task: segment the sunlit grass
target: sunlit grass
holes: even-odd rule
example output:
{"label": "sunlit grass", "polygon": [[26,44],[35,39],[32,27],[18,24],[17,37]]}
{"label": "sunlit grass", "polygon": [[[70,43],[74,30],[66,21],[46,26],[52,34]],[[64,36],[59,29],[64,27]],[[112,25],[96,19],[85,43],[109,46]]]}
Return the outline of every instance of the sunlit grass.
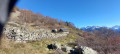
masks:
{"label": "sunlit grass", "polygon": [[63,44],[71,43],[72,42],[76,41],[77,37],[77,35],[73,33],[74,34],[69,34],[69,35],[65,37],[61,37],[56,39],[45,39],[38,41],[33,41],[26,43],[16,43],[13,41],[7,40],[6,38],[2,38],[0,50],[0,54],[52,54],[56,51],[47,49],[47,45],[53,43],[57,42]]}

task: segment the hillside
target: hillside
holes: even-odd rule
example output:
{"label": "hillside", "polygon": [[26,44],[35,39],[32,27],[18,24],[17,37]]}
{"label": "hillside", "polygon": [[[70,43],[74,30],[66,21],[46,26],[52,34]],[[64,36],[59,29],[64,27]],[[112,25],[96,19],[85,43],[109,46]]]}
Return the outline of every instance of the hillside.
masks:
{"label": "hillside", "polygon": [[[63,52],[66,53],[71,53],[69,52],[68,51],[70,51],[74,46],[70,47],[69,47],[68,43],[72,43],[76,41],[79,36],[75,34],[80,30],[76,28],[75,28],[73,24],[70,22],[65,22],[61,20],[56,19],[46,16],[44,16],[40,14],[33,13],[32,11],[26,10],[22,10],[16,7],[15,7],[10,17],[10,20],[6,25],[4,29],[4,35],[2,42],[2,46],[0,52],[0,54],[23,54],[21,53],[28,54],[53,54],[58,51],[57,50],[57,49],[52,50],[47,47],[51,44],[54,44],[55,42],[55,46],[60,48],[66,48],[64,47],[72,48],[68,50],[67,50],[67,52]],[[63,30],[64,31],[59,30],[64,28],[64,29],[70,30],[69,31],[65,31]],[[56,31],[58,32],[53,32],[53,30]],[[83,31],[79,32],[82,33],[82,32]],[[63,46],[60,45],[65,45]],[[60,46],[62,47],[59,47]]]}
{"label": "hillside", "polygon": [[4,35],[2,39],[1,44],[0,54],[110,54],[108,53],[115,54],[119,54],[120,47],[119,42],[120,44],[120,39],[119,34],[110,30],[104,29],[100,31],[90,32],[82,31],[82,30],[75,27],[73,23],[69,22],[65,22],[59,19],[57,19],[37,13],[35,13],[29,10],[24,10],[20,9],[17,7],[15,7],[10,17],[10,21],[7,23],[5,28],[4,29]]}
{"label": "hillside", "polygon": [[47,28],[52,29],[64,27],[68,27],[73,28],[74,26],[74,24],[70,22],[65,22],[59,19],[57,19],[47,16],[45,16],[39,13],[33,13],[32,11],[28,10],[23,10],[16,7],[15,7],[11,15],[10,20],[10,21],[23,25],[21,24],[25,24],[25,23],[30,25],[33,26],[41,28]]}

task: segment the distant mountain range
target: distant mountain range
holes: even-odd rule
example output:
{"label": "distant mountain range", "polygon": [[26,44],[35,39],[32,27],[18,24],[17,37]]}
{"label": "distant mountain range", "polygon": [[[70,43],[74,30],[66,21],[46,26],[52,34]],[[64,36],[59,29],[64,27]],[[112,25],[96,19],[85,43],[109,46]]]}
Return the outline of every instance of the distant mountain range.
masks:
{"label": "distant mountain range", "polygon": [[101,30],[101,28],[111,29],[115,31],[120,32],[120,26],[118,25],[111,27],[106,27],[94,26],[90,26],[79,28],[82,29],[83,31],[87,31],[90,32],[94,30]]}

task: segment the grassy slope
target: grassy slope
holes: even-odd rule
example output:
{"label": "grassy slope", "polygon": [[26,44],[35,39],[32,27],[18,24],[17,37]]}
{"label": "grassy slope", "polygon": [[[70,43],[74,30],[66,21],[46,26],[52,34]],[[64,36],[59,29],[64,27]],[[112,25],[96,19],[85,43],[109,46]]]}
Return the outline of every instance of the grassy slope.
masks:
{"label": "grassy slope", "polygon": [[69,34],[67,37],[63,37],[55,39],[46,39],[38,41],[31,42],[27,43],[16,43],[12,41],[7,40],[6,38],[2,38],[1,46],[0,53],[1,54],[51,54],[55,52],[56,51],[50,50],[50,52],[47,48],[47,45],[55,42],[55,41],[60,43],[63,44],[75,42],[78,36],[76,34],[77,31],[72,29],[70,30],[75,32]]}
{"label": "grassy slope", "polygon": [[[0,49],[0,54],[47,54],[54,53],[54,51],[50,50],[50,52],[47,48],[47,45],[55,42],[55,41],[60,43],[63,44],[75,42],[78,36],[76,33],[78,33],[78,31],[69,27],[70,26],[66,26],[65,22],[63,22],[63,25],[59,25],[59,23],[60,22],[58,22],[54,24],[59,26],[57,26],[57,27],[52,25],[52,23],[54,23],[53,21],[57,19],[48,18],[46,19],[51,19],[50,23],[51,22],[53,22],[49,25],[50,24],[45,25],[45,27],[49,26],[48,27],[52,26],[56,28],[58,27],[62,27],[69,28],[71,32],[67,37],[63,37],[55,39],[46,39],[38,41],[31,42],[27,43],[15,43],[14,41],[10,41],[5,38],[2,38]],[[22,17],[19,19],[23,18],[24,19],[24,17],[22,16],[25,16],[26,17],[27,16],[29,18],[28,16],[29,15],[37,15],[33,13],[29,13],[31,11],[27,11],[29,14],[28,15],[24,15],[21,15]],[[13,26],[19,27],[23,27],[20,25],[21,26],[16,25]],[[12,23],[8,23],[8,25],[12,25],[14,24]],[[30,19],[32,19],[31,17],[28,21],[32,21]],[[21,20],[14,20],[19,22]],[[43,16],[45,18],[42,18],[46,20],[45,16]],[[21,12],[22,14],[24,13],[22,12]],[[49,22],[50,21],[46,22],[49,23]],[[44,25],[43,23],[42,27]],[[23,20],[22,23],[24,22]],[[70,22],[69,24],[71,25]]]}

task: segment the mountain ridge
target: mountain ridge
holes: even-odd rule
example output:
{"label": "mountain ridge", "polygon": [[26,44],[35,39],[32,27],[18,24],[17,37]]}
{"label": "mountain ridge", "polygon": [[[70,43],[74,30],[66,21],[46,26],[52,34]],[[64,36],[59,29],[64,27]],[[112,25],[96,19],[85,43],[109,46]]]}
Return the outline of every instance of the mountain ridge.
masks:
{"label": "mountain ridge", "polygon": [[114,31],[120,32],[120,25],[116,25],[111,27],[99,26],[88,26],[80,28],[81,29],[84,31],[88,31],[89,32],[95,30],[100,30],[102,28],[110,29]]}

